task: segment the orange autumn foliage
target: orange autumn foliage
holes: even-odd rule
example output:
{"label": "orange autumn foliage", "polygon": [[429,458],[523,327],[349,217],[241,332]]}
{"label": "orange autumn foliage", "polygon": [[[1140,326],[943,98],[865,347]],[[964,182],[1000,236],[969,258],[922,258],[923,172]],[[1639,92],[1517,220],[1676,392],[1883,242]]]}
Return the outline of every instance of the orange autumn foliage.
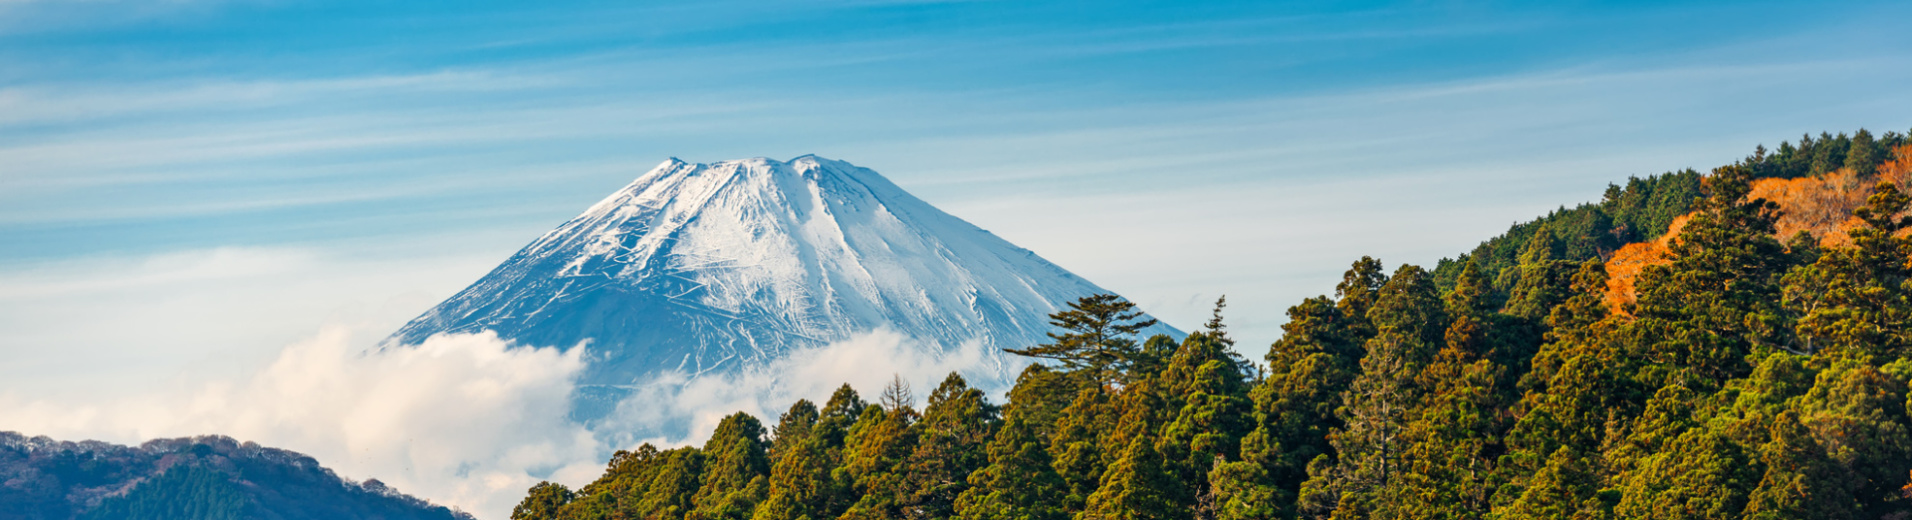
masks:
{"label": "orange autumn foliage", "polygon": [[1888,178],[1898,182],[1903,183],[1908,177],[1912,177],[1912,144],[1900,145],[1892,150],[1893,159],[1883,164],[1879,169],[1879,175],[1883,178]]}
{"label": "orange autumn foliage", "polygon": [[[1848,231],[1861,222],[1852,215],[1853,210],[1863,205],[1879,182],[1891,182],[1904,188],[1912,177],[1912,144],[1897,146],[1893,151],[1894,159],[1882,165],[1875,176],[1864,178],[1849,169],[1841,169],[1817,176],[1791,179],[1769,178],[1755,181],[1748,196],[1772,201],[1780,205],[1781,215],[1776,224],[1776,237],[1783,241],[1802,231],[1811,234],[1822,247],[1842,247],[1850,245]],[[1675,218],[1666,233],[1654,241],[1629,244],[1614,252],[1606,263],[1608,278],[1606,296],[1607,303],[1614,312],[1620,313],[1637,298],[1635,286],[1638,275],[1646,266],[1668,263],[1667,250],[1692,215]]]}
{"label": "orange autumn foliage", "polygon": [[1632,303],[1636,298],[1635,281],[1645,266],[1668,263],[1667,252],[1673,240],[1685,226],[1692,214],[1675,218],[1669,225],[1668,231],[1658,239],[1652,241],[1628,244],[1613,253],[1605,264],[1608,277],[1606,295],[1607,304],[1614,312],[1624,314],[1626,306]]}

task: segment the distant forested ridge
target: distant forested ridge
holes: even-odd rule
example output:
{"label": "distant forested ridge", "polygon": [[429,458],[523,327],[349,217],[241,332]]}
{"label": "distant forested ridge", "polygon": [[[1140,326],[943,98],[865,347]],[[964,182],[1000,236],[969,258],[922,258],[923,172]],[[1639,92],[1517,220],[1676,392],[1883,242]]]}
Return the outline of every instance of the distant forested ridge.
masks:
{"label": "distant forested ridge", "polygon": [[219,520],[258,519],[281,520],[459,520],[470,516],[399,493],[374,480],[358,483],[343,480],[308,456],[217,436],[156,440],[134,447],[92,441],[73,443],[0,431],[0,520]]}
{"label": "distant forested ridge", "polygon": [[[1912,369],[1912,222],[1905,183],[1912,177],[1912,146],[1902,134],[1861,132],[1789,142],[1710,172],[1676,171],[1612,186],[1603,199],[1527,222],[1432,270],[1360,258],[1344,275],[1332,296],[1311,297],[1290,308],[1283,334],[1260,364],[1235,355],[1218,300],[1213,320],[1183,341],[1132,336],[1144,323],[1132,304],[1110,296],[1085,298],[1051,317],[1053,342],[1011,351],[1044,360],[1025,370],[1000,406],[953,373],[918,403],[910,385],[897,380],[872,403],[846,385],[821,405],[799,400],[771,426],[743,413],[728,416],[702,446],[617,452],[602,478],[577,490],[546,482],[533,487],[512,516],[515,520],[652,519],[900,519],[1037,520],[1462,518],[1527,519],[1912,519],[1912,423],[1907,398]],[[1631,257],[1626,284],[1610,284],[1607,261],[1624,248],[1651,250]],[[1805,222],[1784,213],[1826,213],[1832,207],[1841,215]]]}

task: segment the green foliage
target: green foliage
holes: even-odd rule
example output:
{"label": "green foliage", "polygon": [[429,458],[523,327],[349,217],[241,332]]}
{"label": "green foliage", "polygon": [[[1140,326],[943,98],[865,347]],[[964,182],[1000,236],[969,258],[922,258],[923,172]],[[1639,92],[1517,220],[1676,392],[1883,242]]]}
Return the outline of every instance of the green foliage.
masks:
{"label": "green foliage", "polygon": [[[139,484],[128,494],[107,499],[81,517],[86,520],[170,520],[187,518],[209,520],[240,520],[259,516],[259,505],[245,496],[224,472],[198,466],[180,466],[171,469]],[[514,520],[519,516],[514,512]]]}
{"label": "green foliage", "polygon": [[[1912,198],[1885,184],[1854,215],[1850,246],[1820,248],[1811,236],[1774,237],[1776,205],[1747,197],[1756,178],[1809,175],[1843,167],[1869,175],[1904,135],[1860,133],[1803,139],[1702,175],[1690,170],[1612,185],[1600,203],[1553,211],[1430,271],[1410,265],[1385,275],[1380,261],[1366,256],[1348,268],[1334,293],[1295,304],[1261,371],[1233,352],[1218,300],[1213,320],[1179,342],[1163,335],[1137,343],[1141,312],[1113,295],[1084,298],[1052,316],[1054,343],[1011,351],[1054,361],[1025,368],[1000,409],[955,373],[938,385],[920,414],[900,377],[873,406],[845,385],[820,409],[802,400],[781,417],[769,442],[755,418],[729,416],[703,447],[661,451],[649,446],[615,454],[603,478],[572,493],[558,485],[540,484],[520,507],[516,519],[938,519],[1003,520],[1376,518],[1613,519],[1912,518],[1907,468],[1912,468],[1912,237]],[[1666,263],[1641,270],[1632,304],[1610,303],[1603,255],[1625,243],[1659,236],[1676,217],[1691,214]]]}
{"label": "green foliage", "polygon": [[1715,170],[1707,183],[1712,192],[1671,249],[1672,263],[1644,268],[1637,283],[1639,290],[1635,328],[1641,334],[1636,343],[1639,355],[1654,362],[1649,379],[1662,385],[1676,380],[1705,388],[1749,372],[1747,356],[1757,351],[1769,351],[1791,343],[1782,308],[1780,279],[1791,266],[1791,258],[1773,236],[1777,205],[1762,199],[1746,200],[1752,178],[1750,169],[1731,165]]}
{"label": "green foliage", "polygon": [[1172,476],[1164,470],[1162,456],[1153,447],[1153,443],[1147,434],[1147,424],[1140,422],[1131,422],[1125,427],[1131,439],[1105,473],[1097,490],[1087,498],[1085,509],[1075,517],[1081,520],[1164,520],[1184,518],[1183,509],[1176,506],[1170,494],[1178,489]]}
{"label": "green foliage", "polygon": [[1848,487],[1861,502],[1867,516],[1874,517],[1908,507],[1899,489],[1906,484],[1906,468],[1912,468],[1912,434],[1909,429],[1905,381],[1885,373],[1874,366],[1845,359],[1819,372],[1811,389],[1791,403],[1799,418],[1843,478],[1833,483]]}
{"label": "green foliage", "polygon": [[1064,411],[1072,402],[1080,390],[1093,383],[1086,381],[1079,373],[1057,370],[1041,364],[1031,364],[1020,373],[1015,384],[1008,393],[1009,402],[1004,406],[1004,414],[1018,413],[1027,419],[1037,438],[1046,442],[1053,436],[1057,425],[1062,419]]}
{"label": "green foliage", "polygon": [[1808,134],[1801,137],[1797,144],[1782,142],[1771,154],[1762,146],[1744,163],[1756,170],[1759,177],[1794,178],[1822,174],[1843,167],[1850,168],[1863,175],[1871,175],[1879,163],[1886,159],[1887,151],[1905,142],[1905,136],[1896,132],[1887,132],[1875,139],[1869,131],[1861,129],[1853,135],[1822,133],[1817,139]]}
{"label": "green foliage", "polygon": [[1164,453],[1174,453],[1170,457],[1174,464],[1187,463],[1180,476],[1190,483],[1204,480],[1211,459],[1217,456],[1239,460],[1239,441],[1253,426],[1249,421],[1252,405],[1244,371],[1228,349],[1225,338],[1213,332],[1195,332],[1185,339],[1156,383],[1162,390],[1168,419],[1162,439]]}
{"label": "green foliage", "polygon": [[1340,302],[1324,297],[1311,298],[1289,309],[1283,337],[1272,345],[1266,359],[1270,374],[1252,391],[1255,427],[1242,441],[1242,458],[1259,466],[1258,472],[1238,468],[1227,473],[1240,479],[1226,485],[1236,487],[1215,491],[1273,498],[1265,507],[1278,516],[1291,516],[1296,512],[1295,500],[1308,476],[1307,466],[1319,457],[1331,461],[1334,449],[1328,439],[1329,432],[1343,426],[1337,413],[1343,394],[1357,374],[1364,343],[1375,334],[1366,315],[1385,283],[1380,262],[1366,256],[1349,268],[1339,289]]}
{"label": "green foliage", "polygon": [[1532,475],[1530,482],[1517,499],[1499,511],[1499,517],[1505,520],[1540,520],[1600,516],[1586,511],[1590,506],[1597,508],[1598,502],[1594,499],[1600,480],[1590,460],[1569,447],[1562,446],[1555,451],[1548,459],[1545,465]]}
{"label": "green foliage", "polygon": [[1141,358],[1142,351],[1132,337],[1139,331],[1155,324],[1154,319],[1140,319],[1143,315],[1132,303],[1112,294],[1099,294],[1081,298],[1069,304],[1070,309],[1050,315],[1050,323],[1064,332],[1047,334],[1054,342],[1018,349],[1004,349],[1010,353],[1060,362],[1071,369],[1085,369],[1099,380],[1110,382],[1124,373]]}
{"label": "green foliage", "polygon": [[1494,316],[1482,299],[1487,288],[1484,278],[1470,265],[1445,301],[1450,321],[1445,336],[1445,343],[1433,362],[1418,375],[1416,385],[1429,390],[1426,398],[1411,414],[1402,435],[1406,442],[1402,472],[1395,479],[1408,490],[1383,516],[1398,518],[1480,518],[1489,511],[1489,481],[1493,462],[1490,453],[1498,447],[1501,423],[1496,413],[1504,396],[1496,388],[1504,383],[1503,369],[1489,357],[1495,349]]}
{"label": "green foliage", "polygon": [[1261,520],[1291,516],[1292,493],[1272,484],[1273,480],[1262,464],[1248,461],[1236,462],[1217,462],[1207,476],[1210,486],[1209,501],[1197,512],[1218,520]]}
{"label": "green foliage", "polygon": [[[1663,234],[1675,219],[1688,213],[1703,194],[1702,175],[1691,169],[1640,178],[1630,178],[1624,186],[1609,185],[1601,202],[1558,209],[1539,219],[1514,225],[1504,234],[1482,243],[1465,256],[1476,262],[1489,280],[1503,280],[1495,284],[1500,291],[1510,291],[1517,280],[1522,257],[1536,248],[1531,242],[1544,241],[1552,259],[1575,263],[1598,259],[1626,244],[1656,239]],[[1465,266],[1466,261],[1444,260],[1436,265],[1435,276],[1444,291],[1451,288]]]}
{"label": "green foliage", "polygon": [[1809,518],[1834,520],[1854,517],[1857,504],[1835,464],[1828,460],[1822,449],[1794,413],[1787,411],[1775,417],[1769,432],[1769,441],[1760,447],[1760,462],[1765,468],[1765,475],[1751,494],[1744,514],[1747,519],[1774,519]]}
{"label": "green foliage", "polygon": [[989,463],[987,447],[998,425],[998,408],[988,402],[981,390],[971,388],[959,374],[951,373],[931,395],[921,421],[917,423],[918,441],[905,470],[906,486],[903,502],[904,518],[948,518],[954,514],[957,498],[970,487],[969,476]]}
{"label": "green foliage", "polygon": [[[614,454],[603,476],[578,490],[564,507],[562,512],[548,518],[597,518],[635,514],[641,507],[642,492],[661,469],[665,460],[665,455],[649,444],[644,444],[634,451],[620,450]],[[528,499],[539,496],[535,486],[534,491]],[[558,490],[546,489],[544,493],[555,494]],[[542,510],[544,506],[538,506],[536,510]]]}
{"label": "green foliage", "polygon": [[755,520],[791,520],[828,517],[842,504],[847,502],[846,492],[832,476],[831,471],[836,465],[835,457],[841,448],[842,433],[846,402],[854,402],[855,393],[846,387],[838,390],[838,397],[834,400],[836,407],[829,424],[820,424],[824,416],[807,400],[799,400],[780,420],[771,454],[772,462],[768,495],[751,517]]}
{"label": "green foliage", "polygon": [[1819,254],[1812,263],[1793,270],[1783,277],[1783,295],[1800,315],[1795,329],[1796,337],[1788,349],[1800,353],[1878,363],[1906,354],[1912,339],[1907,336],[1912,324],[1912,291],[1905,283],[1912,278],[1912,240],[1896,234],[1908,224],[1909,217],[1900,217],[1912,201],[1891,183],[1881,183],[1875,192],[1855,214],[1864,224],[1848,231],[1855,247],[1836,249]]}
{"label": "green foliage", "polygon": [[692,510],[694,495],[700,490],[705,456],[698,449],[686,447],[666,452],[664,463],[638,501],[637,511],[645,518],[677,520],[682,519]]}
{"label": "green foliage", "polygon": [[1051,466],[1052,462],[1045,444],[1036,434],[1037,428],[1018,410],[1012,410],[999,434],[994,437],[987,448],[988,465],[970,475],[969,480],[970,487],[958,497],[955,510],[958,516],[968,520],[1065,520],[1069,511],[1056,499],[1069,493],[1066,484]]}
{"label": "green foliage", "polygon": [[851,431],[841,466],[835,470],[836,479],[847,482],[856,499],[840,518],[851,519],[888,519],[901,518],[910,490],[904,474],[918,441],[917,412],[907,406],[891,409],[870,405]]}
{"label": "green foliage", "polygon": [[1109,425],[1113,425],[1119,412],[1112,403],[1108,390],[1100,386],[1082,389],[1064,411],[1048,448],[1055,471],[1063,481],[1068,493],[1057,498],[1069,510],[1081,510],[1089,495],[1099,486],[1103,472],[1103,441]]}
{"label": "green foliage", "polygon": [[1700,428],[1692,428],[1676,437],[1664,439],[1663,451],[1645,457],[1634,470],[1617,478],[1622,496],[1614,511],[1615,515],[1624,518],[1657,519],[1737,519],[1743,513],[1750,491],[1760,479],[1753,453],[1722,435]]}
{"label": "green foliage", "polygon": [[[1415,265],[1403,265],[1390,277],[1367,314],[1377,334],[1366,342],[1366,355],[1360,359],[1360,373],[1342,395],[1342,407],[1337,411],[1343,425],[1328,436],[1337,455],[1336,465],[1320,473],[1311,473],[1310,480],[1321,480],[1323,485],[1311,486],[1336,497],[1336,517],[1357,517],[1399,505],[1395,478],[1403,469],[1402,455],[1408,443],[1403,434],[1412,412],[1427,391],[1416,379],[1441,347],[1447,323],[1445,308],[1429,274]],[[1305,496],[1301,499],[1324,502],[1328,499]]]}
{"label": "green foliage", "polygon": [[698,491],[692,500],[693,508],[686,518],[691,520],[748,519],[755,505],[767,494],[769,466],[763,438],[765,432],[759,421],[749,415],[739,412],[723,419],[702,450],[707,456]]}

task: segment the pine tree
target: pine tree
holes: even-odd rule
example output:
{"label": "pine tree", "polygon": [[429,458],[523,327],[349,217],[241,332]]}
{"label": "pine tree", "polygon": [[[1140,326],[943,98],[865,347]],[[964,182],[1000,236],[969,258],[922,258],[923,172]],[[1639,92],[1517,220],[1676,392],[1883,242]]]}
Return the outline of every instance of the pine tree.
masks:
{"label": "pine tree", "polygon": [[1178,408],[1172,400],[1168,406],[1177,408],[1175,416],[1164,428],[1156,448],[1164,457],[1165,468],[1179,485],[1172,495],[1181,506],[1193,507],[1200,494],[1209,490],[1207,476],[1217,460],[1240,460],[1240,439],[1253,428],[1252,417],[1253,407],[1240,369],[1229,355],[1223,342],[1209,332],[1196,332],[1186,339],[1161,381],[1167,396],[1184,396]]}
{"label": "pine tree", "polygon": [[1794,413],[1781,412],[1772,422],[1768,442],[1760,448],[1760,459],[1765,468],[1765,475],[1750,495],[1744,518],[1754,520],[1772,520],[1802,518],[1834,520],[1853,518],[1858,511],[1857,505],[1834,463],[1826,459],[1822,449]]}
{"label": "pine tree", "polygon": [[1069,511],[1056,499],[1069,493],[1067,485],[1051,466],[1052,462],[1045,444],[1036,434],[1036,429],[1018,409],[1007,413],[1006,423],[986,448],[990,464],[969,476],[970,487],[958,497],[955,509],[957,516],[965,520],[1067,520]]}
{"label": "pine tree", "polygon": [[[1152,377],[1166,369],[1169,362],[1179,347],[1179,343],[1173,338],[1165,334],[1156,334],[1144,340],[1136,353],[1131,356],[1131,360],[1126,366],[1121,378],[1126,381],[1130,381]],[[1091,375],[1090,371],[1082,370],[1083,375]]]}
{"label": "pine tree", "polygon": [[765,432],[758,420],[746,413],[738,412],[723,419],[702,450],[708,457],[699,489],[693,500],[694,508],[688,518],[692,520],[749,519],[756,505],[768,492],[769,463],[762,438]]}
{"label": "pine tree", "polygon": [[1416,376],[1416,386],[1430,390],[1427,400],[1412,412],[1402,434],[1406,447],[1397,486],[1410,490],[1377,511],[1379,517],[1400,518],[1480,518],[1489,511],[1487,481],[1492,468],[1488,453],[1497,443],[1499,404],[1495,387],[1501,379],[1501,368],[1486,356],[1493,351],[1490,302],[1485,301],[1487,283],[1471,260],[1445,303],[1451,321],[1445,333],[1445,343],[1434,362]]}
{"label": "pine tree", "polygon": [[[783,416],[775,430],[776,435],[771,450],[771,468],[767,496],[752,516],[753,520],[791,520],[830,517],[831,501],[843,492],[831,477],[831,470],[835,464],[832,448],[840,448],[840,444],[834,446],[818,425],[821,414],[808,400],[799,400]],[[854,399],[854,392],[849,390],[847,398]],[[841,420],[842,410],[836,415]]]}
{"label": "pine tree", "polygon": [[1050,314],[1050,324],[1066,332],[1047,334],[1054,342],[1018,349],[1004,349],[1013,354],[1057,361],[1072,369],[1085,369],[1102,381],[1116,381],[1137,358],[1139,348],[1133,337],[1136,333],[1156,324],[1155,319],[1142,319],[1143,313],[1132,303],[1110,293],[1084,297],[1069,303],[1070,309]]}
{"label": "pine tree", "polygon": [[1843,133],[1835,137],[1822,131],[1821,137],[1813,144],[1813,157],[1809,174],[1818,175],[1838,169],[1844,165],[1848,148],[1850,144],[1850,138]]}
{"label": "pine tree", "polygon": [[1692,428],[1665,443],[1665,451],[1648,456],[1621,481],[1621,495],[1614,512],[1617,517],[1653,520],[1721,520],[1741,518],[1751,489],[1761,478],[1756,457],[1726,437],[1703,428]]}
{"label": "pine tree", "polygon": [[[1609,439],[1603,454],[1608,473],[1619,479],[1655,457],[1663,457],[1664,453],[1672,450],[1676,441],[1681,435],[1693,432],[1707,433],[1695,413],[1703,396],[1680,384],[1672,384],[1658,389],[1639,414],[1631,419],[1623,438]],[[1672,470],[1681,469],[1676,464]]]}
{"label": "pine tree", "polygon": [[1789,267],[1790,256],[1773,236],[1777,205],[1763,199],[1749,199],[1751,170],[1735,165],[1716,169],[1706,181],[1712,195],[1701,203],[1701,210],[1692,217],[1671,249],[1672,263],[1644,268],[1638,280],[1637,320],[1631,325],[1641,335],[1632,343],[1644,351],[1640,356],[1655,363],[1643,377],[1657,386],[1677,380],[1707,390],[1728,379],[1745,375],[1751,368],[1745,359],[1757,350],[1777,349],[1789,343],[1790,326],[1781,307],[1779,279]]}
{"label": "pine tree", "polygon": [[570,519],[592,519],[637,516],[640,511],[642,498],[651,483],[666,461],[665,454],[647,443],[634,450],[620,450],[614,453],[604,474],[597,480],[579,489],[574,499],[563,507],[559,518]]}
{"label": "pine tree", "polygon": [[638,508],[642,518],[664,520],[681,520],[693,509],[693,499],[699,491],[704,470],[704,455],[698,449],[687,447],[664,452],[665,462],[647,488]]}
{"label": "pine tree", "polygon": [[562,485],[546,481],[537,484],[530,488],[526,497],[514,509],[510,518],[514,520],[557,520],[560,508],[573,500],[575,496],[572,491]]}
{"label": "pine tree", "polygon": [[1227,347],[1232,347],[1236,342],[1226,333],[1226,327],[1223,317],[1223,311],[1226,307],[1226,295],[1218,296],[1210,318],[1204,325],[1204,331],[1209,336]]}
{"label": "pine tree", "polygon": [[[1525,390],[1543,390],[1569,356],[1599,349],[1598,345],[1612,332],[1612,308],[1606,298],[1607,276],[1605,265],[1598,260],[1589,260],[1581,265],[1572,278],[1571,297],[1550,312],[1546,321],[1545,341],[1525,365],[1528,369],[1518,386]],[[1522,363],[1506,363],[1511,367],[1521,367]]]}
{"label": "pine tree", "polygon": [[799,399],[780,417],[778,425],[772,428],[773,441],[768,451],[773,466],[786,454],[794,449],[794,445],[809,438],[821,414],[813,403],[806,399]]}
{"label": "pine tree", "polygon": [[1505,505],[1525,494],[1524,488],[1563,446],[1575,454],[1598,453],[1607,440],[1609,421],[1616,417],[1631,417],[1646,400],[1645,389],[1631,377],[1636,373],[1637,360],[1624,349],[1615,329],[1624,317],[1611,316],[1604,295],[1607,280],[1602,263],[1588,260],[1574,276],[1574,296],[1549,313],[1546,343],[1533,358],[1529,372],[1520,378],[1519,387],[1526,392],[1512,408],[1514,424],[1503,436],[1506,453],[1499,458],[1493,480],[1495,491],[1494,504]]}
{"label": "pine tree", "polygon": [[917,412],[907,406],[888,410],[874,406],[868,408],[850,438],[839,470],[850,485],[856,500],[840,518],[851,520],[895,519],[903,516],[902,508],[909,492],[905,476],[910,456],[917,444]]}
{"label": "pine tree", "polygon": [[[1447,317],[1430,275],[1416,266],[1404,265],[1386,283],[1368,314],[1378,333],[1366,343],[1367,354],[1360,361],[1361,372],[1343,395],[1343,406],[1339,413],[1345,426],[1330,436],[1338,458],[1330,474],[1311,474],[1311,480],[1326,479],[1328,485],[1306,486],[1334,496],[1335,518],[1360,518],[1377,509],[1390,509],[1397,501],[1398,490],[1391,487],[1395,473],[1401,471],[1401,455],[1405,446],[1402,434],[1412,410],[1424,394],[1415,377],[1430,362],[1443,340]],[[1325,503],[1330,499],[1302,496],[1302,500]]]}
{"label": "pine tree", "polygon": [[1344,273],[1343,279],[1336,287],[1335,305],[1341,310],[1341,314],[1350,320],[1349,327],[1354,330],[1354,335],[1365,338],[1375,334],[1368,319],[1369,310],[1379,298],[1380,292],[1388,280],[1381,261],[1365,256],[1353,263],[1349,270]]}
{"label": "pine tree", "polygon": [[839,491],[830,473],[831,467],[827,452],[820,439],[807,436],[789,441],[775,461],[768,483],[768,496],[754,511],[752,520],[797,520],[807,518],[829,518],[829,501]]}
{"label": "pine tree", "polygon": [[1562,446],[1549,457],[1545,466],[1533,475],[1530,483],[1513,503],[1496,511],[1498,518],[1505,520],[1544,520],[1589,517],[1582,510],[1595,495],[1599,488],[1600,481],[1590,461],[1570,447]]}
{"label": "pine tree", "polygon": [[1900,217],[1912,200],[1888,182],[1879,184],[1865,205],[1854,211],[1855,217],[1864,224],[1848,231],[1854,246],[1821,252],[1812,264],[1792,270],[1784,276],[1786,300],[1802,315],[1796,325],[1797,338],[1786,350],[1803,354],[1823,354],[1829,357],[1875,363],[1909,353],[1912,337],[1912,288],[1905,286],[1912,277],[1912,240],[1898,235],[1912,221],[1912,217]]}
{"label": "pine tree", "polygon": [[1875,174],[1879,165],[1884,159],[1884,150],[1876,143],[1872,134],[1864,129],[1860,129],[1852,137],[1844,162],[1844,167],[1850,169],[1861,176],[1869,177]]}
{"label": "pine tree", "polygon": [[1851,494],[1866,504],[1860,517],[1875,518],[1905,507],[1898,493],[1905,480],[1905,468],[1912,467],[1912,433],[1908,433],[1907,388],[1900,376],[1891,376],[1870,365],[1850,360],[1837,361],[1819,372],[1811,389],[1791,404],[1803,424],[1843,477],[1834,484],[1851,490]]}
{"label": "pine tree", "polygon": [[969,488],[969,475],[988,464],[987,445],[998,423],[998,408],[989,403],[981,390],[970,388],[960,375],[951,372],[931,395],[918,426],[918,440],[906,470],[908,493],[903,502],[904,519],[935,519],[953,516],[957,497]]}
{"label": "pine tree", "polygon": [[1559,253],[1560,245],[1552,230],[1543,224],[1534,231],[1520,253],[1517,266],[1518,280],[1511,291],[1506,310],[1508,314],[1536,322],[1546,317],[1553,307],[1567,299],[1571,276],[1577,264],[1560,258]]}
{"label": "pine tree", "polygon": [[1163,520],[1187,518],[1189,512],[1175,506],[1169,492],[1175,485],[1171,477],[1162,469],[1162,457],[1153,447],[1154,442],[1148,434],[1148,424],[1140,420],[1125,420],[1124,431],[1130,440],[1117,459],[1109,467],[1096,491],[1088,497],[1085,508],[1076,516],[1076,520]]}
{"label": "pine tree", "polygon": [[835,518],[850,507],[858,498],[853,492],[853,479],[845,472],[838,471],[843,465],[849,435],[861,422],[867,411],[872,410],[848,384],[838,387],[819,414],[817,424],[813,427],[811,436],[816,440],[829,473],[830,485],[818,500],[813,518]]}
{"label": "pine tree", "polygon": [[1210,486],[1208,511],[1197,510],[1196,518],[1211,518],[1215,520],[1271,520],[1277,518],[1287,518],[1293,516],[1282,506],[1292,503],[1292,494],[1271,485],[1272,479],[1262,464],[1250,461],[1234,462],[1217,462],[1208,474]]}
{"label": "pine tree", "polygon": [[1060,371],[1041,364],[1029,364],[1019,375],[1014,386],[1008,391],[1008,401],[1004,406],[1004,414],[1022,413],[1036,433],[1037,437],[1047,443],[1053,436],[1065,410],[1082,389],[1095,383],[1087,380],[1081,373]]}
{"label": "pine tree", "polygon": [[[1244,489],[1238,493],[1274,496],[1277,502],[1270,505],[1284,517],[1294,514],[1294,499],[1307,475],[1306,466],[1317,457],[1332,457],[1333,448],[1328,441],[1328,433],[1342,424],[1334,412],[1341,404],[1340,396],[1354,378],[1365,332],[1370,331],[1364,315],[1358,320],[1343,313],[1333,300],[1318,296],[1289,309],[1283,337],[1271,347],[1266,359],[1271,372],[1250,394],[1255,407],[1255,429],[1242,440],[1242,457],[1261,465],[1262,472],[1233,472],[1246,478],[1265,474],[1267,482],[1240,481],[1242,486],[1267,486],[1267,491]],[[1357,306],[1363,313],[1371,303]],[[1352,269],[1348,278],[1357,278]]]}
{"label": "pine tree", "polygon": [[1116,423],[1115,409],[1106,388],[1096,386],[1080,390],[1068,407],[1064,409],[1049,447],[1055,470],[1067,487],[1069,493],[1058,500],[1070,511],[1079,511],[1099,484],[1104,470],[1103,457],[1104,438],[1110,427]]}

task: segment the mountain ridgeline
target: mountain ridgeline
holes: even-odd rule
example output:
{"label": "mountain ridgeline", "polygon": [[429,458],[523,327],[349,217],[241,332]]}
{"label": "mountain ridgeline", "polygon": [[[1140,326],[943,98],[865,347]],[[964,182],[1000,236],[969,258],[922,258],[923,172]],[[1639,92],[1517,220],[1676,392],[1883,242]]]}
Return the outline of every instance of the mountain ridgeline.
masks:
{"label": "mountain ridgeline", "polygon": [[[924,348],[949,350],[974,340],[987,349],[994,370],[976,372],[1006,387],[1016,369],[997,349],[1041,342],[1047,329],[1041,318],[1073,299],[1107,291],[1035,254],[919,200],[870,169],[814,156],[802,156],[786,162],[760,158],[698,165],[671,159],[530,244],[474,284],[410,322],[389,339],[391,345],[417,344],[433,334],[490,332],[521,344],[589,349],[576,410],[584,420],[602,416],[634,385],[669,371],[694,376],[752,370],[782,358],[795,349],[818,347],[883,327],[919,341]],[[1181,336],[1179,331],[1160,324],[1148,332]]]}
{"label": "mountain ridgeline", "polygon": [[[953,373],[918,406],[908,384],[895,381],[872,403],[845,385],[822,405],[799,400],[771,426],[741,412],[725,419],[702,446],[618,451],[601,478],[576,490],[545,482],[531,489],[513,519],[964,519],[973,520],[1485,518],[1507,519],[1863,519],[1912,517],[1912,424],[1907,399],[1912,366],[1912,200],[1901,184],[1912,177],[1912,146],[1903,134],[1862,132],[1786,143],[1710,172],[1674,172],[1613,186],[1601,202],[1556,211],[1430,270],[1361,258],[1345,273],[1333,296],[1311,297],[1290,308],[1283,335],[1260,365],[1234,356],[1219,301],[1212,321],[1182,339],[1134,334],[1147,319],[1116,297],[1084,298],[1051,315],[1053,341],[1017,350],[1048,360],[1025,369],[1000,405]],[[1825,194],[1794,194],[1784,204],[1751,195],[1759,182],[1840,175],[1868,181],[1835,241],[1823,230],[1778,236],[1782,211],[1805,211]],[[1606,260],[1626,244],[1659,239],[1667,251],[1638,268],[1625,300],[1612,299]]]}
{"label": "mountain ridgeline", "polygon": [[375,519],[386,520],[469,520],[471,516],[403,494],[373,479],[360,483],[343,480],[308,456],[217,436],[154,440],[133,448],[94,441],[73,443],[0,431],[0,520],[237,520],[244,519],[295,520]]}

